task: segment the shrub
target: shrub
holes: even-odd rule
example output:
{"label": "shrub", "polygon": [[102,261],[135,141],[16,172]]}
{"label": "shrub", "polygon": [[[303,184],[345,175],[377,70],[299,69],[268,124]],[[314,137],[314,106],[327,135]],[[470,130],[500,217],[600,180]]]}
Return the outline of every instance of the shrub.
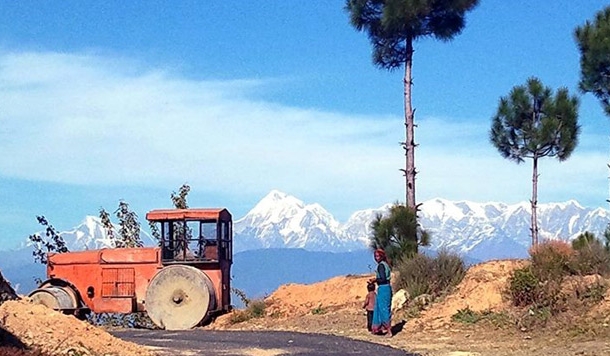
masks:
{"label": "shrub", "polygon": [[560,282],[564,276],[571,274],[572,259],[575,252],[569,243],[559,240],[547,240],[530,248],[529,253],[531,257],[533,271],[537,278],[542,281],[548,281]]}
{"label": "shrub", "polygon": [[452,321],[461,323],[466,324],[472,324],[480,322],[485,321],[489,323],[497,328],[503,328],[507,326],[512,325],[510,318],[506,313],[496,312],[489,310],[490,309],[477,312],[472,310],[468,307],[459,310],[451,317]]}
{"label": "shrub", "polygon": [[421,254],[417,254],[413,258],[403,261],[396,266],[398,278],[396,282],[397,289],[406,289],[412,299],[423,294],[429,294],[431,290],[432,270],[432,262],[430,257]]}
{"label": "shrub", "polygon": [[422,254],[417,254],[413,258],[400,262],[396,267],[398,274],[397,287],[406,289],[411,297],[411,299],[423,294],[429,294],[435,297],[442,295],[450,289],[460,283],[465,274],[466,268],[463,260],[459,255],[445,251],[440,251],[437,256],[433,258]]}
{"label": "shrub", "polygon": [[513,305],[521,307],[527,306],[531,306],[530,310],[542,311],[541,310],[547,311],[553,315],[565,310],[567,296],[562,293],[562,287],[561,283],[563,276],[556,279],[543,279],[537,275],[538,272],[533,265],[514,270],[508,281],[508,291]]}
{"label": "shrub", "polygon": [[266,305],[264,300],[262,299],[256,299],[252,301],[251,300],[246,309],[252,316],[254,318],[259,318],[264,316],[265,315]]}
{"label": "shrub", "polygon": [[575,244],[577,248],[573,259],[572,268],[575,273],[582,275],[598,274],[604,276],[610,275],[610,254],[606,249],[601,241],[597,239],[595,239],[586,243],[574,243],[578,240],[574,240],[573,247]]}
{"label": "shrub", "polygon": [[468,308],[460,309],[450,318],[454,321],[466,324],[473,324],[481,320],[481,314],[474,311],[467,307]]}
{"label": "shrub", "polygon": [[525,267],[514,270],[508,280],[508,291],[514,306],[525,306],[530,305],[536,302],[538,298],[538,294],[540,293],[540,283],[538,279],[534,274],[531,266]]}
{"label": "shrub", "polygon": [[583,248],[588,246],[588,245],[599,241],[595,236],[595,235],[587,231],[586,232],[579,234],[576,239],[573,240],[571,244],[573,249],[576,250],[580,250]]}
{"label": "shrub", "polygon": [[465,275],[466,271],[466,267],[462,258],[457,254],[449,252],[445,250],[441,250],[433,260],[437,273],[437,285],[439,293],[437,295],[455,286],[461,282]]}
{"label": "shrub", "polygon": [[579,293],[578,298],[585,303],[596,304],[604,300],[606,291],[608,290],[607,284],[598,282],[591,285],[587,286],[583,292]]}
{"label": "shrub", "polygon": [[253,300],[250,300],[246,309],[242,310],[236,310],[231,314],[230,321],[233,325],[234,324],[242,322],[255,318],[260,318],[265,316],[266,305],[264,299],[257,299]]}

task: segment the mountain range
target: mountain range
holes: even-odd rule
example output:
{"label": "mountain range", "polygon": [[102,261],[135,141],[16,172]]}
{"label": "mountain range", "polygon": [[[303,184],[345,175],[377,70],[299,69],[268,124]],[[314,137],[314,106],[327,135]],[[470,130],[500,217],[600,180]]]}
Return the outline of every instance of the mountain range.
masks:
{"label": "mountain range", "polygon": [[[367,248],[368,239],[371,234],[370,224],[377,214],[387,214],[392,204],[354,212],[345,223],[340,223],[319,204],[307,204],[293,196],[274,190],[267,195],[243,217],[234,222],[234,285],[250,295],[269,293],[282,283],[310,283],[340,274],[368,272],[367,266],[372,263]],[[501,258],[525,258],[530,242],[530,203],[508,204],[495,202],[479,203],[464,201],[454,202],[438,198],[423,202],[419,216],[422,227],[431,233],[431,245],[426,251],[434,251],[444,248],[460,253],[469,262]],[[571,240],[581,233],[588,231],[600,236],[610,222],[610,214],[603,208],[586,208],[572,200],[562,203],[539,204],[540,238]],[[33,263],[31,242],[25,240],[21,248],[14,251],[0,251],[0,269],[24,293],[35,287],[34,277],[43,278],[44,267]],[[112,247],[112,242],[106,235],[99,218],[87,216],[82,223],[71,230],[60,233],[71,251]],[[156,241],[143,231],[142,238],[146,245],[155,245]],[[257,271],[257,267],[275,270],[274,274]],[[283,268],[277,268],[278,262]]]}
{"label": "mountain range", "polygon": [[[324,251],[341,252],[365,249],[372,232],[369,226],[377,214],[387,215],[392,203],[373,209],[355,211],[344,224],[339,223],[331,214],[318,204],[307,204],[288,194],[274,190],[267,195],[251,210],[234,224],[235,250],[240,251],[262,248],[301,248],[312,251]],[[478,260],[487,260],[497,258],[524,257],[530,244],[530,204],[524,202],[511,205],[497,202],[479,203],[464,201],[454,202],[438,198],[423,202],[419,216],[422,227],[432,234],[430,249],[437,250],[443,248],[451,250]],[[610,222],[610,215],[607,210],[600,208],[593,209],[584,207],[574,200],[561,203],[538,204],[539,229],[540,239],[554,239],[571,240],[583,232],[588,231],[600,236]]]}
{"label": "mountain range", "polygon": [[[295,197],[273,189],[244,216],[234,222],[234,252],[239,252],[267,248],[298,248],[310,251],[345,252],[367,249],[369,238],[372,233],[370,225],[377,214],[386,215],[393,204],[387,204],[375,209],[367,209],[354,212],[345,223],[341,223],[319,204],[307,204]],[[525,257],[530,243],[530,204],[524,202],[512,205],[498,202],[478,203],[466,201],[452,201],[438,198],[423,202],[419,214],[420,224],[432,235],[430,250],[447,249],[478,260],[486,260],[498,258]],[[538,204],[540,239],[560,239],[568,241],[585,231],[601,236],[610,222],[610,212],[601,208],[585,208],[575,201],[571,200],[563,203]],[[71,230],[60,233],[71,251],[113,247],[112,241],[106,235],[99,218],[88,215],[81,224]],[[145,245],[155,245],[156,241],[144,230],[141,235]],[[27,240],[22,246],[26,247],[31,243]]]}

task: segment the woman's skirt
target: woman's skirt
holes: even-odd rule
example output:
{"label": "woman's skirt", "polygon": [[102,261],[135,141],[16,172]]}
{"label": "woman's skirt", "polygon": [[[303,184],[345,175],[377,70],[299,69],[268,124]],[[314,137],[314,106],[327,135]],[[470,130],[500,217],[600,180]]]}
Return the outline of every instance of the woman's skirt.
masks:
{"label": "woman's skirt", "polygon": [[389,331],[391,327],[391,308],[392,292],[391,287],[388,283],[384,285],[379,285],[377,290],[377,294],[375,302],[375,306],[373,315],[372,328],[372,333],[379,333],[384,330]]}

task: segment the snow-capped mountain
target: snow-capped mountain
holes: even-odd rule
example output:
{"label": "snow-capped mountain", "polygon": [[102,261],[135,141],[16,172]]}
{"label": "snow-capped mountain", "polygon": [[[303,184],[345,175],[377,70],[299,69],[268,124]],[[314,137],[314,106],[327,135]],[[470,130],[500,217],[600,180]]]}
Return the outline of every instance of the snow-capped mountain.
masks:
{"label": "snow-capped mountain", "polygon": [[[108,237],[100,218],[93,216],[86,216],[82,223],[75,227],[71,230],[59,232],[59,234],[63,239],[69,251],[76,251],[114,247],[114,241]],[[145,231],[141,231],[140,236],[145,246],[150,246],[155,245],[156,241],[152,238]],[[24,243],[24,247],[30,247],[33,243],[29,240]],[[37,233],[44,237],[45,232],[42,231]],[[119,228],[115,225],[115,233],[118,233]]]}
{"label": "snow-capped mountain", "polygon": [[[288,194],[273,190],[242,218],[234,221],[234,252],[264,248],[302,248],[312,251],[344,252],[366,249],[371,233],[370,225],[376,215],[387,213],[392,204],[387,204],[379,208],[355,211],[343,225],[319,204],[308,204]],[[510,205],[496,202],[482,203],[463,201],[454,202],[438,198],[423,202],[419,215],[422,227],[431,233],[431,249],[447,248],[477,260],[486,260],[494,258],[525,257],[530,244],[530,204],[525,202]],[[610,222],[610,212],[601,208],[586,208],[572,200],[564,203],[539,204],[538,219],[541,239],[557,239],[570,240],[587,230],[600,237]],[[60,232],[71,251],[111,247],[113,243],[106,235],[99,218],[88,216],[80,225],[69,231]],[[156,245],[155,241],[143,230],[141,236],[146,245]]]}
{"label": "snow-capped mountain", "polygon": [[[243,218],[235,222],[235,241],[236,251],[267,247],[297,247],[311,250],[344,251],[366,248],[371,231],[370,224],[377,213],[386,214],[392,204],[387,204],[379,208],[354,212],[345,224],[341,224],[318,204],[307,205],[296,198],[278,191],[272,191]],[[481,260],[506,257],[522,257],[526,255],[530,242],[530,204],[525,202],[511,205],[496,202],[480,203],[464,201],[454,202],[442,199],[433,199],[423,203],[419,214],[422,227],[432,234],[432,249],[447,248]],[[541,239],[556,239],[571,240],[584,231],[588,231],[600,236],[610,221],[610,215],[607,210],[584,208],[574,200],[563,203],[539,204],[538,214]]]}
{"label": "snow-capped mountain", "polygon": [[303,248],[315,251],[345,251],[363,248],[362,242],[351,238],[344,233],[338,221],[319,204],[304,204],[301,200],[281,192],[273,190],[266,196],[245,216],[234,223],[234,239],[235,251],[245,250],[262,247],[267,248],[280,247]]}

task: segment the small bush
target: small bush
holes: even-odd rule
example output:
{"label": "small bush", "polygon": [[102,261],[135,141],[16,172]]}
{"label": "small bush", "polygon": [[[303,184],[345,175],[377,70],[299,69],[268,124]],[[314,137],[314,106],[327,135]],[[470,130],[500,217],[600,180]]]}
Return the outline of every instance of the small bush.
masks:
{"label": "small bush", "polygon": [[251,301],[246,309],[252,316],[254,318],[259,318],[265,316],[266,305],[264,300],[262,299],[257,299]]}
{"label": "small bush", "polygon": [[544,281],[548,280],[559,281],[565,276],[571,274],[572,259],[575,252],[569,243],[559,240],[547,240],[530,248],[529,253],[531,257],[533,271],[538,279]]}
{"label": "small bush", "polygon": [[260,318],[265,316],[266,306],[264,299],[256,299],[254,300],[250,300],[246,309],[242,310],[235,310],[231,315],[229,320],[233,324],[244,322],[251,319],[256,318]]}
{"label": "small bush", "polygon": [[434,297],[440,296],[444,294],[453,287],[460,283],[464,276],[466,271],[465,263],[459,255],[445,251],[440,251],[437,256],[433,258],[422,254],[417,254],[413,258],[403,261],[396,266],[399,275],[396,285],[399,289],[403,288],[407,290],[412,299],[423,294],[428,294]]}
{"label": "small bush", "polygon": [[526,306],[535,303],[538,299],[538,295],[540,292],[540,283],[538,279],[534,274],[531,266],[524,267],[514,270],[508,281],[508,291],[514,306]]}
{"label": "small bush", "polygon": [[576,244],[577,249],[572,262],[572,268],[576,274],[584,275],[597,274],[604,276],[610,276],[610,253],[606,250],[601,241],[596,239],[585,243]]}
{"label": "small bush", "polygon": [[606,291],[608,290],[608,286],[604,283],[594,283],[594,284],[587,286],[583,292],[579,294],[578,299],[586,303],[596,304],[604,300]]}
{"label": "small bush", "polygon": [[449,252],[445,250],[441,250],[437,256],[433,260],[437,273],[437,287],[438,293],[435,294],[437,296],[460,283],[464,278],[466,271],[466,267],[462,258],[457,254]]}
{"label": "small bush", "polygon": [[484,321],[489,323],[497,328],[503,328],[507,326],[512,325],[510,317],[504,313],[494,312],[490,310],[485,310],[478,312],[472,310],[468,307],[458,310],[452,317],[453,321],[465,324],[473,324]]}
{"label": "small bush", "polygon": [[452,315],[451,319],[454,321],[466,324],[473,324],[481,320],[481,314],[474,311],[467,307],[468,308],[461,309],[456,312],[456,314]]}
{"label": "small bush", "polygon": [[406,289],[411,297],[411,299],[423,294],[429,294],[432,289],[431,285],[433,277],[432,269],[433,269],[431,258],[422,254],[418,254],[411,258],[399,263],[396,267],[398,278],[396,285],[398,289]]}

